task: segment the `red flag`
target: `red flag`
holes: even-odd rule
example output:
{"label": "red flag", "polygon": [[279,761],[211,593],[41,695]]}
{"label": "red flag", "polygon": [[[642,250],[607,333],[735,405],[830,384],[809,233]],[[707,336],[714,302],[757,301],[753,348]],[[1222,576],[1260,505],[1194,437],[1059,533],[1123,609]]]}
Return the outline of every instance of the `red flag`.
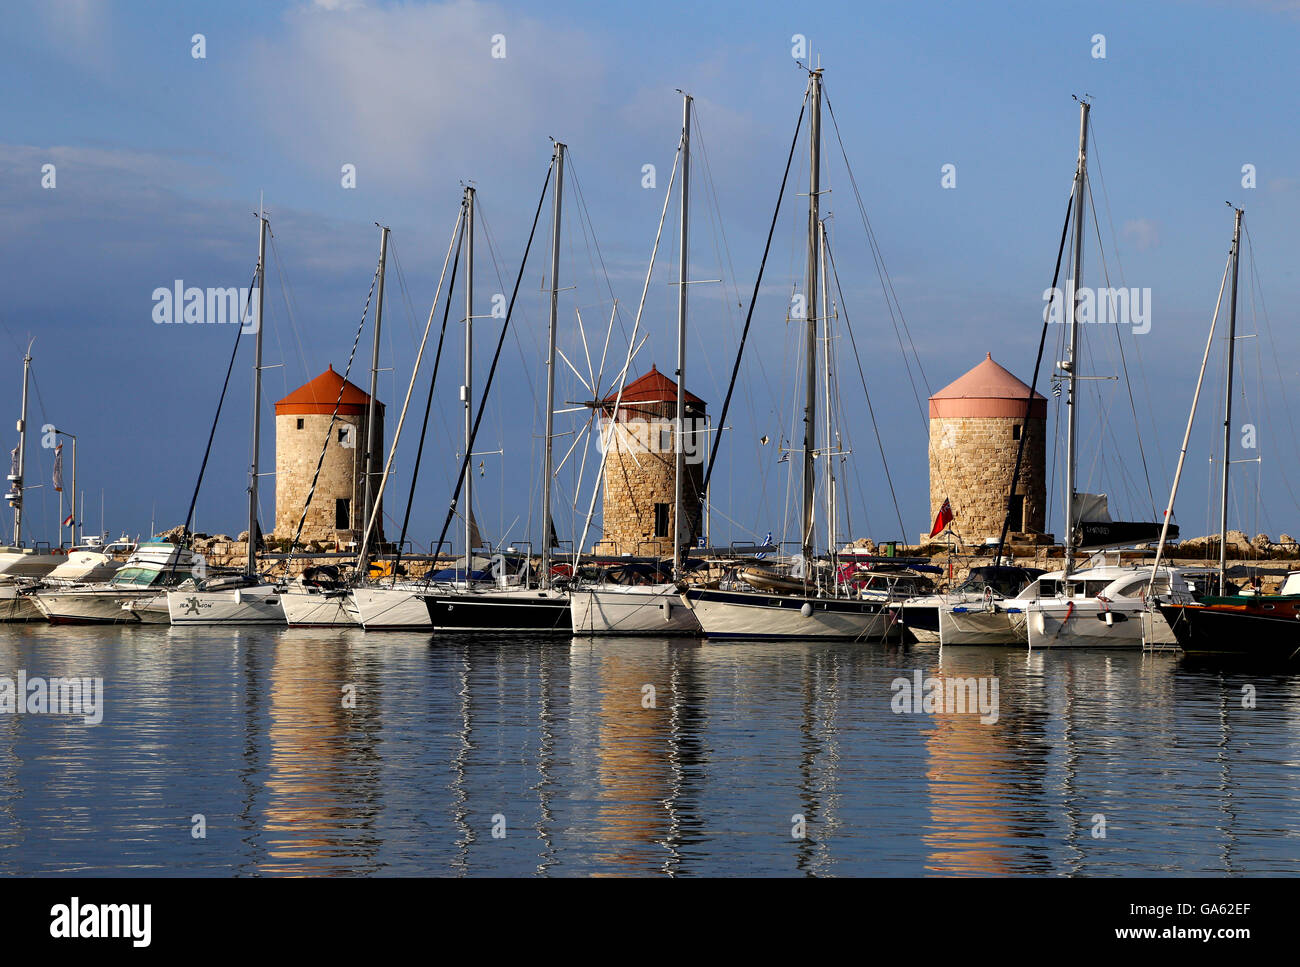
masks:
{"label": "red flag", "polygon": [[929,536],[933,537],[941,533],[954,518],[949,499],[946,498],[936,518],[931,532]]}

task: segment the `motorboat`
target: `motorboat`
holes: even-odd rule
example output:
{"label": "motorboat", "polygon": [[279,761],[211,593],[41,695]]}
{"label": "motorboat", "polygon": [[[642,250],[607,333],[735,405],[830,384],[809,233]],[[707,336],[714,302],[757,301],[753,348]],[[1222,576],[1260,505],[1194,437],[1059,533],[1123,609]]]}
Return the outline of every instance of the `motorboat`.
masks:
{"label": "motorboat", "polygon": [[166,594],[166,589],[191,577],[192,553],[187,549],[166,542],[147,542],[139,545],[107,582],[96,584],[80,584],[62,587],[43,587],[33,589],[28,596],[39,611],[52,623],[94,624],[99,623],[137,623],[144,620],[140,608]]}
{"label": "motorboat", "polygon": [[951,591],[912,596],[902,602],[900,623],[917,642],[940,643],[940,612],[949,609],[976,607],[977,614],[990,612],[995,603],[1016,596],[1031,582],[1044,573],[1043,569],[1022,567],[1014,565],[985,565],[971,568],[965,581]]}

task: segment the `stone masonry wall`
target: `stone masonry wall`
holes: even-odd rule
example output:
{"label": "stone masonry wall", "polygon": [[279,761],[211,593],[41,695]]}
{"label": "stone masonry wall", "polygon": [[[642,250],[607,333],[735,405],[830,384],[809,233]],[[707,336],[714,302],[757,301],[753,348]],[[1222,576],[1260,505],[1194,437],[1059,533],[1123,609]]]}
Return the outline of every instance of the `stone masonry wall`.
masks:
{"label": "stone masonry wall", "polygon": [[[328,431],[330,437],[317,485],[299,543],[337,541],[345,543],[359,539],[364,529],[364,469],[366,438],[366,418],[364,414],[339,414],[330,430],[330,414],[284,414],[276,416],[276,510],[274,536],[287,541],[294,536],[319,458],[321,446]],[[335,500],[350,498],[351,526],[345,530],[335,529]],[[352,427],[353,447],[345,447],[338,439],[339,429],[345,425]],[[377,437],[382,461],[384,457],[382,417],[377,414]],[[303,420],[303,429],[297,429],[297,420]],[[377,490],[379,479],[376,475],[374,485]]]}
{"label": "stone masonry wall", "polygon": [[[1000,534],[1006,510],[1007,495],[1019,445],[1013,434],[1023,420],[1007,417],[931,418],[929,446],[931,522],[936,518],[945,499],[949,499],[955,518],[951,529],[965,541],[975,543]],[[1025,495],[1027,528],[1021,530],[1020,521],[1012,520],[1012,533],[1041,534],[1045,529],[1046,498],[1045,479],[1045,419],[1029,419],[1025,452],[1016,493]]]}
{"label": "stone masonry wall", "polygon": [[[675,453],[672,438],[672,422],[631,421],[613,423],[604,475],[603,538],[593,549],[596,553],[671,556],[674,527]],[[687,442],[686,483],[683,492],[684,539],[692,546],[700,535],[700,507],[697,498],[703,483],[703,462],[695,455],[705,435],[691,432],[689,420],[686,432]],[[668,504],[668,538],[655,540],[655,503]],[[610,434],[609,423],[604,432]]]}

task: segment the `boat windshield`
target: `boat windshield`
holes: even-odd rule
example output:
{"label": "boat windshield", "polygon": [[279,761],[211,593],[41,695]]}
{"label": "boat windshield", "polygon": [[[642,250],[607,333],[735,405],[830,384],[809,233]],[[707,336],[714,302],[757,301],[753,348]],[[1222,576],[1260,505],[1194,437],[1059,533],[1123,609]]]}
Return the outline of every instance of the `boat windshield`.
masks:
{"label": "boat windshield", "polygon": [[[1149,576],[1138,578],[1113,592],[1115,596],[1129,598],[1143,598],[1147,596],[1149,587],[1151,583]],[[1156,595],[1168,594],[1170,590],[1168,576],[1157,576],[1154,586]]]}
{"label": "boat windshield", "polygon": [[1017,596],[1025,586],[1030,574],[1022,570],[993,569],[973,568],[967,579],[957,590],[963,592],[982,594],[985,590],[990,588],[998,595],[1009,598]]}
{"label": "boat windshield", "polygon": [[125,567],[116,572],[110,582],[113,586],[130,586],[139,587],[150,586],[157,582],[164,572],[155,569],[136,567]]}
{"label": "boat windshield", "polygon": [[1094,597],[1102,593],[1112,582],[1108,580],[1089,580],[1075,581],[1071,580],[1067,586],[1067,594],[1071,596]]}

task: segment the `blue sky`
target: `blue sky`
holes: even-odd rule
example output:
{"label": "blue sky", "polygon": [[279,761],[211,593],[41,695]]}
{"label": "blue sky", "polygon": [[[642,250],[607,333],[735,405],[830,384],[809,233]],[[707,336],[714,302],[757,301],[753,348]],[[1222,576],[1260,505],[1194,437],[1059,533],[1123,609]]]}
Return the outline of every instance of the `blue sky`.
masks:
{"label": "blue sky", "polygon": [[[6,375],[0,407],[17,416],[22,347],[35,337],[31,423],[56,422],[78,434],[88,523],[97,530],[102,489],[108,530],[142,534],[183,520],[232,341],[223,326],[155,326],[150,315],[155,287],[246,285],[257,254],[254,209],[264,193],[276,236],[267,296],[265,469],[274,468],[269,404],[320,371],[344,366],[377,258],[377,221],[389,224],[401,274],[390,270],[380,394],[395,421],[465,179],[477,184],[492,245],[481,239],[476,287],[485,300],[512,282],[555,136],[571,145],[559,341],[571,360],[582,356],[575,306],[590,340],[603,340],[612,294],[620,301],[610,357],[624,353],[678,138],[681,87],[695,95],[700,134],[693,186],[692,277],[725,281],[692,287],[689,387],[718,410],[805,83],[791,56],[791,36],[803,33],[821,62],[850,162],[925,372],[921,401],[991,352],[1027,379],[1075,159],[1078,93],[1093,95],[1094,191],[1110,282],[1152,290],[1151,332],[1122,338],[1156,505],[1163,507],[1232,228],[1226,200],[1245,206],[1259,284],[1243,270],[1241,332],[1243,398],[1236,423],[1256,422],[1260,463],[1237,466],[1233,522],[1247,531],[1300,532],[1294,389],[1300,160],[1293,96],[1300,4],[1287,2],[1057,3],[767,4],[199,3],[57,0],[8,10],[0,51],[0,194],[0,338]],[[796,167],[755,316],[755,334],[714,480],[714,542],[785,533],[792,518],[778,445],[791,434],[796,345],[784,312],[798,278],[805,170]],[[830,140],[826,176],[837,265],[907,537],[929,528],[926,431],[883,298],[837,143]],[[486,536],[537,537],[546,240],[540,233],[481,438],[478,516]],[[1081,481],[1128,517],[1150,513],[1126,387],[1098,381],[1087,387]],[[841,426],[851,440],[850,537],[897,538],[899,529],[852,354],[840,338]],[[244,349],[197,511],[200,530],[235,534],[243,529],[250,426],[248,358]],[[460,329],[452,327],[413,523],[418,544],[440,525],[457,454]],[[1187,534],[1206,533],[1219,368],[1213,368],[1177,511]],[[673,367],[672,216],[642,323],[651,338],[632,368]],[[590,447],[577,511],[578,454],[559,472],[557,530],[567,539],[585,510],[596,453]],[[48,487],[28,490],[28,538],[54,539],[56,497]],[[1093,373],[1118,373],[1115,332],[1087,333]],[[1083,281],[1104,284],[1091,221]],[[496,329],[485,319],[475,341],[482,379]],[[34,446],[28,487],[48,482],[49,454]],[[414,438],[398,454],[394,488],[408,487]],[[563,367],[559,398],[585,401],[588,391]],[[273,520],[273,477],[263,480],[263,526]],[[942,165],[956,165],[957,188],[940,188]],[[357,188],[341,187],[341,165],[356,165]],[[657,188],[641,187],[643,164],[657,166]],[[369,352],[361,353],[352,380],[365,386]],[[42,165],[56,165],[56,188],[41,188]],[[1258,186],[1242,188],[1242,165],[1255,165]],[[506,58],[491,57],[492,35],[506,36]],[[205,35],[206,58],[191,56],[196,33]],[[1096,33],[1106,36],[1106,58],[1092,57]]]}

